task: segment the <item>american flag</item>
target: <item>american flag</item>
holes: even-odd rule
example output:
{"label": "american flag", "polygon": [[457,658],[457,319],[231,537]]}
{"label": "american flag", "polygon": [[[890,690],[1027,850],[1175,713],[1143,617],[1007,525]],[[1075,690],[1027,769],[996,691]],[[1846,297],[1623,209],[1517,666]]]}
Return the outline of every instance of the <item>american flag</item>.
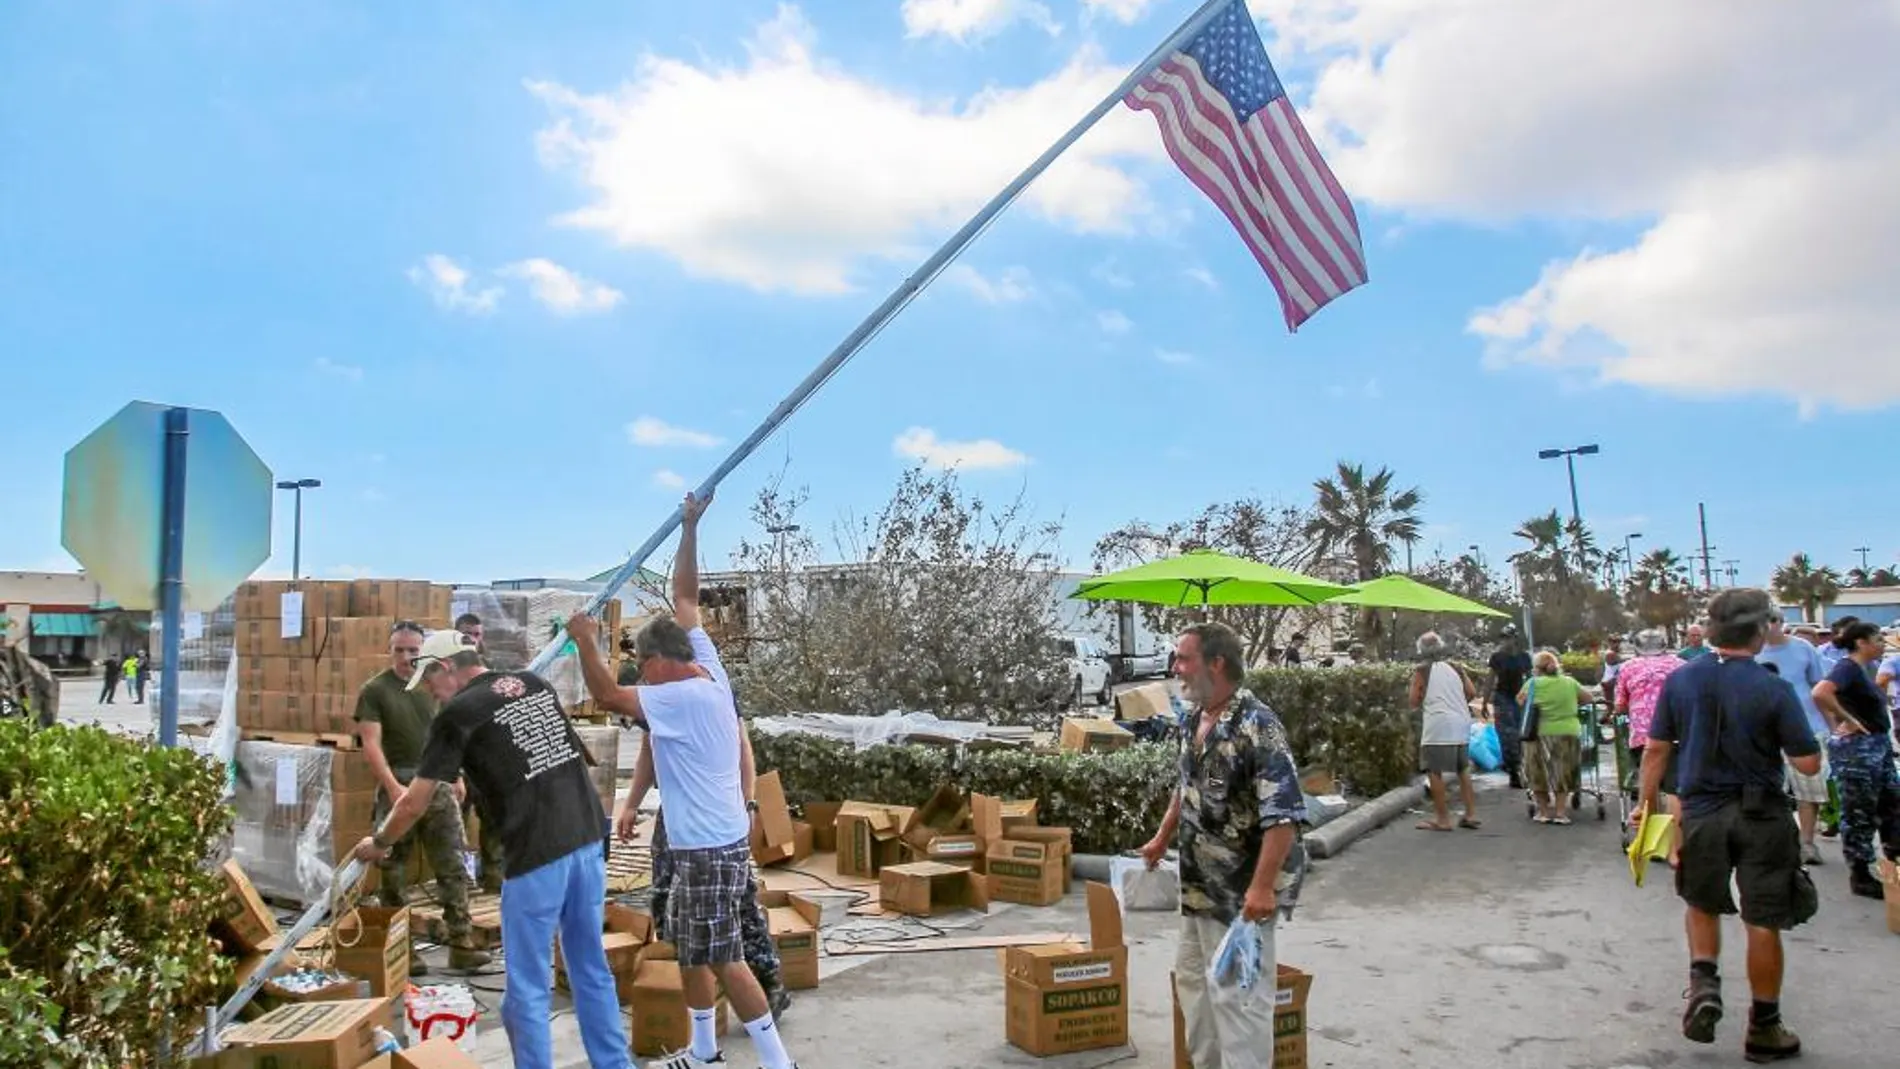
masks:
{"label": "american flag", "polygon": [[1273,69],[1244,0],[1233,0],[1185,47],[1168,55],[1123,100],[1129,107],[1154,113],[1167,151],[1182,170],[1226,215],[1277,289],[1289,329],[1296,328],[1327,303],[1367,280],[1360,234],[1352,204],[1305,131]]}

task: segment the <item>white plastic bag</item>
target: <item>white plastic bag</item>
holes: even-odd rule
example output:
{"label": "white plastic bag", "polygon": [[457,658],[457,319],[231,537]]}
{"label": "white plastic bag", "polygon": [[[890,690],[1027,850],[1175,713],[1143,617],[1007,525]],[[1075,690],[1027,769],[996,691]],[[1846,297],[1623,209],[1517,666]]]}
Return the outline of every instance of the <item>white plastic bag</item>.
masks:
{"label": "white plastic bag", "polygon": [[1117,897],[1124,914],[1131,911],[1173,911],[1179,908],[1179,882],[1177,861],[1166,859],[1156,868],[1151,871],[1141,857],[1118,857],[1110,858],[1110,885]]}
{"label": "white plastic bag", "polygon": [[1250,991],[1258,981],[1262,970],[1262,943],[1259,925],[1238,917],[1232,923],[1209,959],[1207,974],[1209,984],[1216,988]]}

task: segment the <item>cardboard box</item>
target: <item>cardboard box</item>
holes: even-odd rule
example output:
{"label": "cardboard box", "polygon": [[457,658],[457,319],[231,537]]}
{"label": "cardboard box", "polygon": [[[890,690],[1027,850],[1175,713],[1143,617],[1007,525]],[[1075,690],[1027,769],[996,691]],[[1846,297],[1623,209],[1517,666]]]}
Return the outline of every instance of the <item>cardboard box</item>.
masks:
{"label": "cardboard box", "polygon": [[927,917],[963,909],[987,910],[989,901],[984,877],[957,865],[925,861],[884,866],[880,873],[880,902],[885,909],[916,916]]}
{"label": "cardboard box", "polygon": [[1173,706],[1171,685],[1165,682],[1151,682],[1122,691],[1116,695],[1116,719],[1122,721],[1138,721],[1156,718],[1173,719],[1175,715]]}
{"label": "cardboard box", "polygon": [[795,829],[778,771],[771,771],[758,776],[755,782],[755,796],[759,810],[751,817],[750,846],[753,860],[761,866],[788,863],[803,859],[798,856]]}
{"label": "cardboard box", "polygon": [[[674,960],[642,960],[633,984],[630,1012],[633,1054],[652,1057],[684,1049],[691,1044],[691,1022],[685,999],[680,968]],[[723,1035],[728,1026],[728,1013],[726,1001],[722,997],[716,1004],[715,1032]]]}
{"label": "cardboard box", "polygon": [[267,657],[295,657],[308,656],[311,650],[311,621],[307,621],[301,637],[287,639],[282,637],[280,620],[274,619],[240,619],[235,622],[233,638],[234,648],[240,659]]}
{"label": "cardboard box", "polygon": [[409,985],[411,960],[410,913],[408,907],[394,908],[360,905],[352,916],[358,919],[337,925],[334,932],[336,938],[335,965],[340,970],[368,981],[371,995],[385,998],[403,993]]}
{"label": "cardboard box", "polygon": [[[999,802],[1001,826],[1005,832],[1017,827],[1035,826],[1037,822],[1038,800],[1034,799],[1024,800],[1003,800]],[[973,827],[974,825],[974,795],[973,797]],[[979,826],[976,831],[983,831]]]}
{"label": "cardboard box", "polygon": [[348,614],[350,583],[346,581],[286,580],[261,580],[242,583],[234,595],[235,616],[240,620],[281,620],[282,614],[283,594],[294,591],[302,593],[303,614],[305,618]]}
{"label": "cardboard box", "polygon": [[1891,933],[1900,935],[1900,866],[1882,857],[1879,862],[1878,874],[1883,886],[1883,893],[1887,926]]}
{"label": "cardboard box", "polygon": [[1282,963],[1278,967],[1274,1016],[1274,1064],[1277,1069],[1307,1069],[1306,1010],[1313,978],[1310,974]]}
{"label": "cardboard box", "polygon": [[[623,904],[608,902],[605,907],[602,944],[609,969],[615,978],[617,999],[621,1005],[629,1005],[639,964],[652,936],[653,925],[651,916]],[[557,935],[554,962],[557,985],[564,990],[571,990]]]}
{"label": "cardboard box", "polygon": [[328,617],[314,621],[313,633],[305,647],[309,654],[319,659],[334,659],[371,658],[387,655],[389,637],[396,619],[390,616],[362,616],[358,617]]}
{"label": "cardboard box", "polygon": [[845,802],[841,808],[835,823],[837,846],[837,868],[840,875],[874,878],[884,866],[901,861],[901,829],[907,814],[896,808],[858,802]]}
{"label": "cardboard box", "polygon": [[1119,905],[1112,891],[1105,884],[1089,883],[1087,890],[1091,937],[1088,944],[1069,942],[1007,948],[1004,955],[1006,1036],[1009,1043],[1032,1054],[1043,1056],[1126,1045],[1128,1026],[1127,983],[1127,950],[1123,942]]}
{"label": "cardboard box", "polygon": [[389,999],[370,999],[335,1002],[316,1002],[288,1005],[227,1031],[223,1038],[234,1058],[229,1064],[261,1069],[358,1069],[373,1058],[375,1051],[374,1029],[391,1021]]}
{"label": "cardboard box", "polygon": [[425,1042],[398,1052],[391,1056],[392,1069],[480,1069],[480,1063],[470,1055],[464,1052],[451,1040],[443,1036],[437,1036]]}
{"label": "cardboard box", "polygon": [[983,853],[982,841],[971,826],[971,803],[956,787],[943,784],[930,799],[912,814],[903,831],[907,859],[941,861],[979,869]]}
{"label": "cardboard box", "polygon": [[366,755],[359,751],[335,750],[331,757],[331,789],[333,793],[342,793],[375,790],[378,786],[374,772]]}
{"label": "cardboard box", "polygon": [[371,998],[372,993],[366,980],[339,970],[340,974],[331,982],[322,987],[294,990],[279,986],[275,979],[267,980],[259,994],[275,1004],[295,1004],[359,1000]]}
{"label": "cardboard box", "polygon": [[1060,750],[1073,752],[1111,751],[1126,747],[1134,742],[1134,736],[1125,728],[1111,720],[1092,717],[1065,717],[1062,724],[1059,742]]}
{"label": "cardboard box", "polygon": [[844,803],[837,802],[813,802],[802,805],[803,817],[812,829],[814,850],[822,852],[836,852],[838,848],[836,822]]}
{"label": "cardboard box", "polygon": [[794,990],[810,989],[819,986],[819,930],[822,910],[818,904],[802,896],[789,896],[787,905],[767,908],[769,931],[781,961],[781,978],[786,988]]}
{"label": "cardboard box", "polygon": [[234,860],[228,860],[220,868],[226,887],[226,909],[217,926],[225,942],[241,953],[257,953],[275,945],[275,941],[281,934],[272,911],[267,907],[249,879]]}
{"label": "cardboard box", "polygon": [[986,889],[993,900],[1035,905],[1048,905],[1060,900],[1068,891],[1072,854],[1071,829],[1019,824],[1005,830],[1004,813],[1011,804],[978,794],[971,797],[977,831],[985,846]]}

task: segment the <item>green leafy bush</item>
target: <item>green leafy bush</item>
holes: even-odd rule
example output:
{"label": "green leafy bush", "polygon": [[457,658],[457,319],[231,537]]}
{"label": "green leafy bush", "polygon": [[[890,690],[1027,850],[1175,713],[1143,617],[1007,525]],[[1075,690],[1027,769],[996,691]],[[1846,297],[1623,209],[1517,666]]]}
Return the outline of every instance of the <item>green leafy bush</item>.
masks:
{"label": "green leafy bush", "polygon": [[95,1069],[156,1064],[163,1040],[180,1050],[231,973],[206,929],[223,909],[222,881],[203,867],[212,845],[229,828],[230,812],[220,801],[222,782],[218,771],[189,750],[158,748],[92,728],[31,729],[17,720],[0,721],[0,1064]]}
{"label": "green leafy bush", "polygon": [[942,747],[921,745],[881,746],[857,753],[849,744],[799,734],[772,737],[754,732],[754,747],[760,770],[779,772],[790,802],[857,800],[902,805],[921,805],[941,782],[952,782],[967,791],[1007,798],[1038,798],[1041,823],[1072,828],[1077,851],[1114,854],[1143,844],[1158,826],[1175,784],[1177,752],[1173,745],[1137,744],[1113,753],[1040,753],[1018,750],[975,751],[958,755]]}
{"label": "green leafy bush", "polygon": [[1420,727],[1418,714],[1408,706],[1409,664],[1376,664],[1330,669],[1278,668],[1256,671],[1249,676],[1249,688],[1276,711],[1288,730],[1290,744],[1302,769],[1327,769],[1352,792],[1371,796],[1408,783],[1416,773]]}
{"label": "green leafy bush", "polygon": [[1597,686],[1602,678],[1601,654],[1591,653],[1563,653],[1560,657],[1560,662],[1565,673],[1584,686]]}

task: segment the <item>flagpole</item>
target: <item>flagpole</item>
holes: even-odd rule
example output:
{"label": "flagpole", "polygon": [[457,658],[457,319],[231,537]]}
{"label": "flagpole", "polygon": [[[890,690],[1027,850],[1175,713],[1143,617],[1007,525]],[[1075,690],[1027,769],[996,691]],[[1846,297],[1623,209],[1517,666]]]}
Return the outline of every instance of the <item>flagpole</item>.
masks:
{"label": "flagpole", "polygon": [[[1121,83],[1001,190],[864,319],[730,454],[699,486],[694,494],[704,499],[923,290],[1017,198],[1047,168],[1135,88],[1165,58],[1198,33],[1233,0],[1208,0],[1140,63]],[[606,582],[587,605],[585,612],[595,617],[678,528],[684,515],[677,506],[661,525]],[[563,631],[536,655],[528,670],[544,673],[567,642]]]}

